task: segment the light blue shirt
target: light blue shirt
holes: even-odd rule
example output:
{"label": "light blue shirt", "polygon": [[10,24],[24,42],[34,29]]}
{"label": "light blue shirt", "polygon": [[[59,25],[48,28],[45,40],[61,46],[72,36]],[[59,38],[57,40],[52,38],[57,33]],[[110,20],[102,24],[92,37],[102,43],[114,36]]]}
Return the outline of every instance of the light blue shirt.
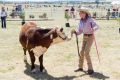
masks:
{"label": "light blue shirt", "polygon": [[1,11],[0,13],[0,17],[7,17],[7,12],[5,11]]}
{"label": "light blue shirt", "polygon": [[77,35],[79,35],[83,33],[84,34],[93,34],[93,32],[97,30],[99,27],[91,17],[89,18],[85,21],[81,20],[80,21],[77,31]]}

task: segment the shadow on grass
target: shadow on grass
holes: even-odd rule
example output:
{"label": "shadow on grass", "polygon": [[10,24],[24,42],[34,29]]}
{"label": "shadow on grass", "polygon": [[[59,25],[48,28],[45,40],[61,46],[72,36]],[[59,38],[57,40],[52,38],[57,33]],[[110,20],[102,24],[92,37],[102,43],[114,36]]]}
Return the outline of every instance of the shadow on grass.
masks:
{"label": "shadow on grass", "polygon": [[106,76],[102,73],[96,72],[93,74],[89,76],[97,79],[101,79],[104,80],[109,78],[109,76]]}
{"label": "shadow on grass", "polygon": [[[104,75],[104,74],[97,72],[95,72],[91,75],[89,76],[92,78],[103,80],[109,79],[109,77]],[[87,75],[89,74],[85,71],[82,72],[86,73],[79,76],[82,77],[86,75]]]}
{"label": "shadow on grass", "polygon": [[35,65],[37,70],[37,72],[35,73],[31,73],[30,70],[30,66],[27,62],[26,64],[26,70],[24,72],[25,74],[31,77],[36,80],[72,80],[77,76],[67,76],[59,77],[55,77],[47,73],[47,70],[45,73],[41,73],[39,70],[39,66],[37,65]]}

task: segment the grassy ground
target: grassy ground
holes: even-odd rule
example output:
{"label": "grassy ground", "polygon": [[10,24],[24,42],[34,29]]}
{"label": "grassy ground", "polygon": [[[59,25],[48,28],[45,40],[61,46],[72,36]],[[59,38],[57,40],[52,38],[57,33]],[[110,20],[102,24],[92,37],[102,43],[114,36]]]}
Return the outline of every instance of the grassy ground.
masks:
{"label": "grassy ground", "polygon": [[[30,71],[30,65],[26,65],[24,64],[23,59],[23,51],[18,39],[19,38],[20,26],[21,23],[16,21],[12,22],[7,22],[7,29],[0,29],[0,80],[119,80],[120,78],[120,53],[119,55],[120,47],[120,35],[118,31],[119,26],[120,27],[117,21],[110,20],[112,21],[100,20],[102,21],[97,21],[100,27],[99,31],[96,33],[96,37],[100,52],[101,62],[101,64],[99,64],[97,56],[96,51],[94,44],[93,45],[91,52],[91,55],[95,72],[94,74],[90,76],[83,72],[80,72],[76,73],[73,71],[77,68],[78,64],[78,58],[76,46],[75,37],[73,37],[73,39],[71,41],[58,44],[51,46],[47,52],[44,56],[44,66],[46,67],[47,71],[47,73],[43,73],[37,72],[36,74],[32,74]],[[70,28],[66,28],[64,27],[65,21],[64,19],[59,17],[60,18],[53,20],[55,21],[45,21],[37,22],[37,24],[41,27],[54,27],[57,25],[58,25],[64,28],[65,32],[68,34],[71,29],[75,28],[77,28],[72,26],[77,26],[77,25],[79,21],[71,20],[70,21],[72,27]],[[79,36],[79,43],[81,47],[82,36]],[[39,63],[37,59],[36,60],[36,67],[38,68]],[[84,69],[87,70],[86,63],[83,65],[85,66]],[[27,53],[29,64],[30,64],[29,56]]]}

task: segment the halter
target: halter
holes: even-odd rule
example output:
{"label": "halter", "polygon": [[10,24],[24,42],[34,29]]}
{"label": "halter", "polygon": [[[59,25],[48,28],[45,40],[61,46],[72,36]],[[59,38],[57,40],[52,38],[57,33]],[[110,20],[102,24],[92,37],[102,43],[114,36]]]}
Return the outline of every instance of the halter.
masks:
{"label": "halter", "polygon": [[63,37],[59,35],[59,37],[63,39],[64,41],[65,39],[66,41],[67,37],[66,35],[64,38]]}

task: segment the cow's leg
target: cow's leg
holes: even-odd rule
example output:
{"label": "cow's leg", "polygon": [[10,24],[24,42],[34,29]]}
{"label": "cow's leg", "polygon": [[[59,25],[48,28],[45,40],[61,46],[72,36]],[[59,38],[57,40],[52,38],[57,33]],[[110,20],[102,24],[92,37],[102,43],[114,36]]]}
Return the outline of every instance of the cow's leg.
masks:
{"label": "cow's leg", "polygon": [[35,57],[33,51],[28,51],[30,56],[31,62],[31,72],[35,72],[36,71],[35,68],[35,64],[34,66],[35,61]]}
{"label": "cow's leg", "polygon": [[43,60],[43,54],[39,57],[40,67],[40,71],[43,72],[44,72],[43,69],[44,71]]}
{"label": "cow's leg", "polygon": [[27,63],[26,51],[25,47],[24,49],[23,47],[24,55],[24,62]]}

